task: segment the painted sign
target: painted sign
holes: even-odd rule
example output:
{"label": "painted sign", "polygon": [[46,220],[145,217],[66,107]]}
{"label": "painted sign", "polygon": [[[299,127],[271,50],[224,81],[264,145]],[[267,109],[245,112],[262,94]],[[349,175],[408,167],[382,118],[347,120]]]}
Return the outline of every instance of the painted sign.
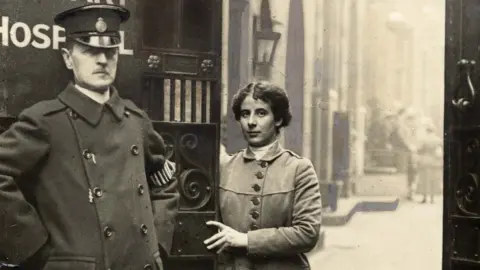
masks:
{"label": "painted sign", "polygon": [[[10,115],[15,117],[24,109],[41,100],[53,98],[61,91],[72,78],[71,71],[66,69],[59,50],[66,40],[64,29],[54,23],[53,19],[55,15],[63,11],[89,3],[120,5],[130,9],[133,17],[138,1],[132,0],[17,0],[0,0],[0,56],[0,116]],[[137,42],[136,20],[130,20],[121,26],[120,33],[124,41],[119,48],[120,60],[115,84],[124,96],[131,98],[138,91],[139,81],[141,77],[139,60],[135,56],[135,46]]]}
{"label": "painted sign", "polygon": [[[52,49],[57,50],[61,47],[61,43],[65,42],[64,30],[61,26],[44,23],[38,23],[33,25],[20,21],[14,21],[8,16],[1,16],[0,25],[0,36],[2,47],[13,46],[20,48],[24,48],[29,46],[36,49]],[[125,6],[125,0],[87,0],[83,3],[91,2],[89,3],[104,3]],[[119,49],[119,53],[122,55],[133,55],[133,49],[125,49],[125,43],[122,43]],[[123,40],[125,40],[125,31],[120,31]],[[48,20],[53,22],[53,16]]]}
{"label": "painted sign", "polygon": [[[12,24],[8,16],[1,16],[0,32],[1,42],[2,46],[15,46],[19,48],[30,46],[37,49],[53,49],[58,50],[61,43],[65,42],[64,29],[61,27],[56,25],[38,24],[31,26],[23,22],[16,22]],[[119,49],[119,53],[123,55],[133,55],[133,50],[129,49],[125,49],[124,43],[122,43]],[[123,40],[125,38],[125,31],[120,31]]]}

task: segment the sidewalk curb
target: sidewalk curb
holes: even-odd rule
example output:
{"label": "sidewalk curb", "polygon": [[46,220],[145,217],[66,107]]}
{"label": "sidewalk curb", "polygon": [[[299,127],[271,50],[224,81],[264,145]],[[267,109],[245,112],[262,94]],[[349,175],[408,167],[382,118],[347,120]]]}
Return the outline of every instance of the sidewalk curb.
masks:
{"label": "sidewalk curb", "polygon": [[355,204],[351,208],[347,213],[343,212],[325,213],[322,219],[322,226],[342,226],[348,223],[355,213],[360,212],[386,212],[395,211],[398,207],[400,200],[398,197],[393,200],[375,201],[364,200],[366,201],[360,201]]}

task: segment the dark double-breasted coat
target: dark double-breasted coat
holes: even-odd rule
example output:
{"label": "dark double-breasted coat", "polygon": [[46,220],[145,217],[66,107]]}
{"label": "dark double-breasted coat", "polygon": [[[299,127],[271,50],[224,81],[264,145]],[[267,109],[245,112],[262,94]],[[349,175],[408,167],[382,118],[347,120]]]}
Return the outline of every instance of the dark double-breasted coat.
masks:
{"label": "dark double-breasted coat", "polygon": [[14,264],[24,265],[25,269],[45,269],[49,270],[70,269],[79,270],[122,269],[162,269],[159,245],[166,251],[170,249],[173,233],[173,222],[178,206],[178,197],[175,180],[163,186],[154,186],[147,180],[150,173],[164,169],[164,158],[165,148],[162,138],[155,132],[147,115],[130,101],[121,98],[112,86],[110,100],[104,106],[87,97],[70,84],[56,99],[41,102],[23,111],[11,128],[0,136],[0,252],[1,260]]}

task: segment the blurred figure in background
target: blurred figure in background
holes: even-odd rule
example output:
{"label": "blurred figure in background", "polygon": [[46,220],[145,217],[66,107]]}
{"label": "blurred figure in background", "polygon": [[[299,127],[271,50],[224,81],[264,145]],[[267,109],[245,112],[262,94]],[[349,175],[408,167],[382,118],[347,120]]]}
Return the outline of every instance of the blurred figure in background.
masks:
{"label": "blurred figure in background", "polygon": [[396,154],[396,163],[397,167],[400,172],[406,172],[407,176],[407,189],[408,187],[407,199],[412,201],[416,183],[417,169],[416,171],[417,164],[416,160],[417,152],[417,145],[418,143],[416,131],[418,131],[418,125],[416,125],[415,116],[415,111],[411,108],[406,108],[400,110],[392,132],[390,137],[391,143]]}
{"label": "blurred figure in background", "polygon": [[392,169],[396,168],[395,163],[395,157],[390,139],[392,133],[395,127],[395,123],[397,119],[397,116],[393,110],[384,110],[376,109],[372,114],[372,116],[369,120],[369,125],[366,143],[366,149],[368,153],[368,166],[373,167],[391,167]]}
{"label": "blurred figure in background", "polygon": [[418,152],[418,158],[419,164],[418,168],[419,174],[417,191],[423,195],[422,203],[426,203],[428,196],[430,199],[430,203],[434,203],[434,195],[439,191],[442,175],[441,177],[443,161],[442,156],[443,152],[442,143],[442,139],[436,134],[433,122],[430,118],[423,118],[422,124],[425,131],[420,141]]}

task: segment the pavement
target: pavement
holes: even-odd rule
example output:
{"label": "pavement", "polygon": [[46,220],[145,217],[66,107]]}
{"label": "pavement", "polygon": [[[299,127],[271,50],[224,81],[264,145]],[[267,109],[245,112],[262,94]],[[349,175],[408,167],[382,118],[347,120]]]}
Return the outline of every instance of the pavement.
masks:
{"label": "pavement", "polygon": [[338,203],[338,209],[334,212],[324,212],[322,222],[323,226],[342,226],[349,222],[352,217],[357,213],[362,212],[374,212],[395,211],[399,205],[400,199],[394,196],[367,196],[363,196],[361,197],[353,197],[346,199],[340,199]]}
{"label": "pavement", "polygon": [[[405,174],[401,173],[397,173],[395,174],[370,174],[364,175],[357,181],[356,190],[357,191],[356,195],[361,197],[366,196],[383,196],[383,197],[387,196],[404,197],[407,192],[407,178]],[[441,190],[437,190],[437,195],[442,195]]]}
{"label": "pavement", "polygon": [[406,176],[403,174],[369,174],[363,176],[357,180],[355,185],[356,193],[348,198],[339,198],[336,211],[332,212],[328,211],[328,208],[324,213],[322,223],[325,226],[344,226],[356,213],[361,212],[380,211],[378,212],[389,211],[395,211],[402,197],[406,194],[406,186],[405,182]]}
{"label": "pavement", "polygon": [[[363,176],[356,181],[356,193],[348,198],[339,198],[336,211],[332,212],[326,211],[323,217],[322,224],[325,226],[344,226],[357,212],[376,212],[395,211],[402,200],[406,201],[405,195],[407,194],[406,174],[369,174]],[[440,189],[436,195],[442,195]]]}
{"label": "pavement", "polygon": [[[347,225],[356,214],[363,213],[374,212],[378,213],[385,212],[392,212],[397,210],[401,204],[410,204],[421,201],[421,196],[416,194],[413,201],[406,200],[405,196],[407,193],[406,174],[369,174],[363,176],[356,181],[356,194],[346,198],[339,198],[336,212],[329,212],[327,208],[323,215],[322,224],[321,235],[316,248],[313,250],[322,250],[325,246],[327,235],[325,228],[341,226]],[[441,189],[436,196],[442,196]]]}
{"label": "pavement", "polygon": [[442,257],[442,219],[443,201],[441,196],[436,196],[434,204],[419,204],[421,197],[417,196],[415,201],[401,201],[395,211],[385,212],[359,212],[351,218],[349,222],[343,226],[322,227],[325,237],[322,250],[317,249],[307,254],[313,270],[331,269],[344,270],[440,270]]}

